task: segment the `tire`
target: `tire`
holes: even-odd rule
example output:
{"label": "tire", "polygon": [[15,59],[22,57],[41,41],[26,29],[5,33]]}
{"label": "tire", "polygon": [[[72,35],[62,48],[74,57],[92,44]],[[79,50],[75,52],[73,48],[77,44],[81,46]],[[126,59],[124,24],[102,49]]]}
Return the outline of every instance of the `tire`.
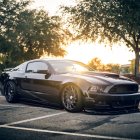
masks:
{"label": "tire", "polygon": [[4,91],[5,97],[7,101],[7,102],[12,103],[18,102],[17,101],[16,88],[16,86],[14,82],[10,81],[8,81],[5,86]]}
{"label": "tire", "polygon": [[68,85],[67,85],[63,88],[62,92],[61,97],[62,104],[65,109],[66,110],[70,112],[79,112],[83,110],[83,99],[80,89],[76,86],[72,84]]}
{"label": "tire", "polygon": [[3,85],[0,81],[0,95],[3,95]]}

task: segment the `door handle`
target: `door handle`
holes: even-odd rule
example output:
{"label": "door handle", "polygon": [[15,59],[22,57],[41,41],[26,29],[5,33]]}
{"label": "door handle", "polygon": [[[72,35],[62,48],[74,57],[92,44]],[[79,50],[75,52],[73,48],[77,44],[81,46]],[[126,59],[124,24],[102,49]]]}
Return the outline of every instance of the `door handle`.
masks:
{"label": "door handle", "polygon": [[27,76],[24,77],[27,78]]}

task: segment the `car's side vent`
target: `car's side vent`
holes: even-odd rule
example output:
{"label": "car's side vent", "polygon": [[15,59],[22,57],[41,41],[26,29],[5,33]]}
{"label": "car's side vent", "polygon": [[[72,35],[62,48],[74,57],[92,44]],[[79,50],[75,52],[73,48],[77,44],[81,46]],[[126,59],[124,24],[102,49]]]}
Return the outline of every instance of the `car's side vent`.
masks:
{"label": "car's side vent", "polygon": [[138,88],[139,88],[137,84],[130,84],[128,85],[116,85],[114,86],[110,89],[109,93],[114,94],[112,93],[117,94],[129,94],[138,92]]}

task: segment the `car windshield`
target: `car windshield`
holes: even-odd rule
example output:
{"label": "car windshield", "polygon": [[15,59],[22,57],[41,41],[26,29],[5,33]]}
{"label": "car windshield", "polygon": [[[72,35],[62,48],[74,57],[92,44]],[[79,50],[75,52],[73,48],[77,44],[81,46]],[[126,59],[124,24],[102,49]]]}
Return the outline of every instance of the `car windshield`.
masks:
{"label": "car windshield", "polygon": [[25,62],[21,64],[12,69],[11,71],[25,71],[26,63],[27,62]]}
{"label": "car windshield", "polygon": [[91,70],[88,66],[80,62],[72,61],[68,60],[60,61],[55,60],[57,61],[50,61],[50,64],[53,68],[55,72],[59,73],[63,73],[76,72],[86,72]]}

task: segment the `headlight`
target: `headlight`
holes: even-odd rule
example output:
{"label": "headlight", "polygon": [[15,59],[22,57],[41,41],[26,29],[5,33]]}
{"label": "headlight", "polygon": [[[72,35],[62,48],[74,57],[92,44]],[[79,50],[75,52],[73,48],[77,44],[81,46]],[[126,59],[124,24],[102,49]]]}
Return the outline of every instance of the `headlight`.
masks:
{"label": "headlight", "polygon": [[89,89],[90,92],[99,93],[103,93],[105,88],[104,86],[94,85],[95,86],[91,86]]}

